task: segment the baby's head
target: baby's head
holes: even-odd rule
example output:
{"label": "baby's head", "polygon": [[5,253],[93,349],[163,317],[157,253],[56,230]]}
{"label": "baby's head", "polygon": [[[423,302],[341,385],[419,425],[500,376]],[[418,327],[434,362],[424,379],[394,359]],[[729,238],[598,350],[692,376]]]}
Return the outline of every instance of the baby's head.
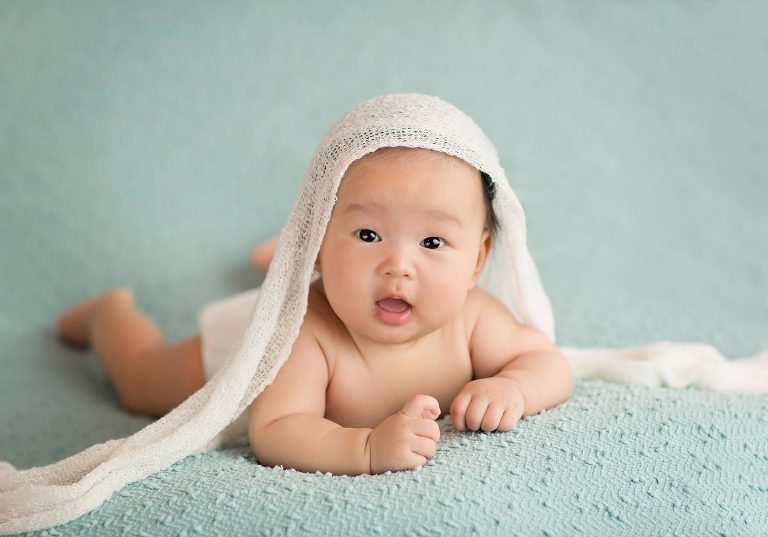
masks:
{"label": "baby's head", "polygon": [[480,171],[457,157],[429,149],[398,147],[383,147],[355,161],[347,168],[337,192],[337,200],[324,236],[316,266],[322,277],[323,290],[336,315],[357,335],[383,343],[410,343],[455,319],[484,266],[498,224],[491,203],[493,187],[489,188]]}

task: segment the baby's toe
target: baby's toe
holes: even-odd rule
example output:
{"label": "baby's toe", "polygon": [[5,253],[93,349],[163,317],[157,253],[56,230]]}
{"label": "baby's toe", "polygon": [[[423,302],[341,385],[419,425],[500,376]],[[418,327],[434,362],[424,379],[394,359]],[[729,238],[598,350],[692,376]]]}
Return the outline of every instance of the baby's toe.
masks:
{"label": "baby's toe", "polygon": [[81,348],[88,346],[88,341],[87,332],[84,321],[84,312],[81,304],[62,312],[57,318],[56,322],[57,326],[57,332],[61,340],[75,347]]}

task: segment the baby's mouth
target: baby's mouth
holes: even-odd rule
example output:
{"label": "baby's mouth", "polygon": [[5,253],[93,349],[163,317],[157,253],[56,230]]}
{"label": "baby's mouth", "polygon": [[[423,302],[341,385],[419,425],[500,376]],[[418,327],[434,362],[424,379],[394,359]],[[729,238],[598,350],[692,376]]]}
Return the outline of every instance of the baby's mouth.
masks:
{"label": "baby's mouth", "polygon": [[379,320],[385,324],[392,326],[400,326],[407,322],[411,315],[412,307],[407,301],[398,298],[388,297],[376,302],[376,315]]}
{"label": "baby's mouth", "polygon": [[401,299],[389,297],[378,301],[376,304],[384,310],[393,313],[403,313],[412,306],[409,303]]}

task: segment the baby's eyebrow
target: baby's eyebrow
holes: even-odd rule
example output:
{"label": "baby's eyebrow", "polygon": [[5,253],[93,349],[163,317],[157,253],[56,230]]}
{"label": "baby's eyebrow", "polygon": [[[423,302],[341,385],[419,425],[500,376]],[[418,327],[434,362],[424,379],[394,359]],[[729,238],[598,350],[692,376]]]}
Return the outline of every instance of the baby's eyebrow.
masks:
{"label": "baby's eyebrow", "polygon": [[[346,214],[352,212],[361,212],[365,213],[374,212],[387,212],[386,208],[380,204],[375,202],[368,202],[363,204],[359,203],[352,203],[342,208],[342,213]],[[423,214],[430,217],[437,219],[444,223],[450,223],[459,227],[461,227],[462,223],[461,219],[454,215],[445,211],[438,209],[434,209],[430,210],[425,210]]]}

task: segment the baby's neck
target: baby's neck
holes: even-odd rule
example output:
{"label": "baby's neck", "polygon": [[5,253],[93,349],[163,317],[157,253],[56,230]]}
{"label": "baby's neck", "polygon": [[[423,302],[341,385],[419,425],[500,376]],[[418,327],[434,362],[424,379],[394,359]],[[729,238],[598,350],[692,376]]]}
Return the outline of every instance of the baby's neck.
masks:
{"label": "baby's neck", "polygon": [[438,330],[414,340],[400,343],[390,343],[374,341],[363,337],[355,333],[347,328],[350,338],[354,343],[364,361],[371,365],[381,363],[393,364],[395,362],[402,360],[410,363],[415,359],[424,360],[425,349],[431,348],[433,340],[437,335]]}

